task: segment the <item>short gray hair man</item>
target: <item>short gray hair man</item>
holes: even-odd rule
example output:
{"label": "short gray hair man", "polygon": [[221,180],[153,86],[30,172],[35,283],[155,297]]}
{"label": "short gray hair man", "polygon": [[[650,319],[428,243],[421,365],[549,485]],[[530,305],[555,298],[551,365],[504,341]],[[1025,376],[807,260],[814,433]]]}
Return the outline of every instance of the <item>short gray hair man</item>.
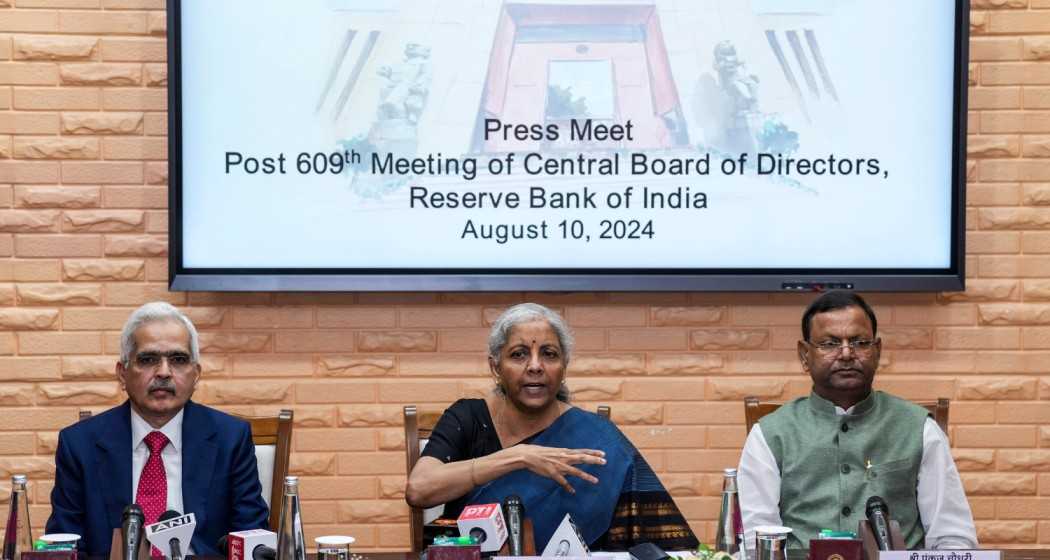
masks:
{"label": "short gray hair man", "polygon": [[189,347],[191,358],[194,363],[199,363],[200,357],[198,333],[191,320],[183,313],[167,302],[156,301],[144,304],[134,311],[127,320],[122,330],[120,342],[120,361],[126,367],[130,367],[130,361],[137,351],[136,345],[135,334],[138,329],[145,324],[153,322],[166,321],[178,322],[189,332]]}

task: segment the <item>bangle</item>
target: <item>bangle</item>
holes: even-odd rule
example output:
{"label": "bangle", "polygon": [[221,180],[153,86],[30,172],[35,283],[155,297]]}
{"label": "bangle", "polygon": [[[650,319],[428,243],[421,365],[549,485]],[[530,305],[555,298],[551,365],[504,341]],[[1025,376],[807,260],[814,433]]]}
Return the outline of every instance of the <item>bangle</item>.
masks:
{"label": "bangle", "polygon": [[476,487],[477,485],[476,479],[475,476],[475,468],[476,458],[471,460],[470,473],[472,486]]}

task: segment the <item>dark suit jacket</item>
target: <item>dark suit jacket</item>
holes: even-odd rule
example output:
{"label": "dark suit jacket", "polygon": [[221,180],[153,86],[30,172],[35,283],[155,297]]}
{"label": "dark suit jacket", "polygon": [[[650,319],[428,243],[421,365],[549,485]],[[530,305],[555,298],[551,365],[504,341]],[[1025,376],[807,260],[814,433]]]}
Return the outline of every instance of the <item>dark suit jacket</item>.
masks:
{"label": "dark suit jacket", "polygon": [[[52,514],[46,525],[47,533],[74,533],[82,535],[78,550],[90,556],[108,557],[113,529],[121,526],[123,509],[132,502],[132,463],[130,403],[126,403],[68,427],[60,432],[57,446],[55,485],[51,494]],[[268,510],[262,498],[249,423],[213,409],[188,400],[183,414],[182,488],[185,513],[195,513],[196,526],[191,545],[197,555],[219,555],[215,545],[220,537],[231,531],[267,528]]]}

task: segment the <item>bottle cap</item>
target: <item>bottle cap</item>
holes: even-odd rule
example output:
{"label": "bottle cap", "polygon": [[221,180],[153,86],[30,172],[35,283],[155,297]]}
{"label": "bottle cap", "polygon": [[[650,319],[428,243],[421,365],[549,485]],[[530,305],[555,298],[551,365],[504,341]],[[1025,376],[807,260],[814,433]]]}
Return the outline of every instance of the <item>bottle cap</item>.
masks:
{"label": "bottle cap", "polygon": [[284,490],[286,494],[293,494],[298,495],[298,490],[299,480],[298,476],[286,476],[284,483]]}
{"label": "bottle cap", "polygon": [[725,469],[724,470],[724,476],[727,477],[731,477],[735,478],[737,475],[737,469],[733,468],[727,468]]}
{"label": "bottle cap", "polygon": [[17,474],[12,476],[12,483],[15,484],[23,484],[23,485],[27,483],[27,476],[23,474]]}

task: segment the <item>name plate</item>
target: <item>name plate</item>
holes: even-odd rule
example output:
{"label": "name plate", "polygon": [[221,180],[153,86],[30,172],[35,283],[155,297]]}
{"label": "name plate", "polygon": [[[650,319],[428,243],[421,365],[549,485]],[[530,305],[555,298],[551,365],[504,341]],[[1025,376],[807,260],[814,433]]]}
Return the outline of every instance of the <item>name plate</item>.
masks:
{"label": "name plate", "polygon": [[[496,556],[491,560],[550,560],[550,557],[536,556]],[[558,558],[561,560],[594,560],[594,556],[563,556]]]}
{"label": "name plate", "polygon": [[995,550],[917,550],[913,551],[879,551],[879,560],[1001,560],[1001,551]]}
{"label": "name plate", "polygon": [[[632,560],[628,552],[595,552],[587,556],[559,556],[557,560]],[[553,557],[533,556],[522,556],[518,557],[504,556],[495,556],[491,560],[549,560]]]}

